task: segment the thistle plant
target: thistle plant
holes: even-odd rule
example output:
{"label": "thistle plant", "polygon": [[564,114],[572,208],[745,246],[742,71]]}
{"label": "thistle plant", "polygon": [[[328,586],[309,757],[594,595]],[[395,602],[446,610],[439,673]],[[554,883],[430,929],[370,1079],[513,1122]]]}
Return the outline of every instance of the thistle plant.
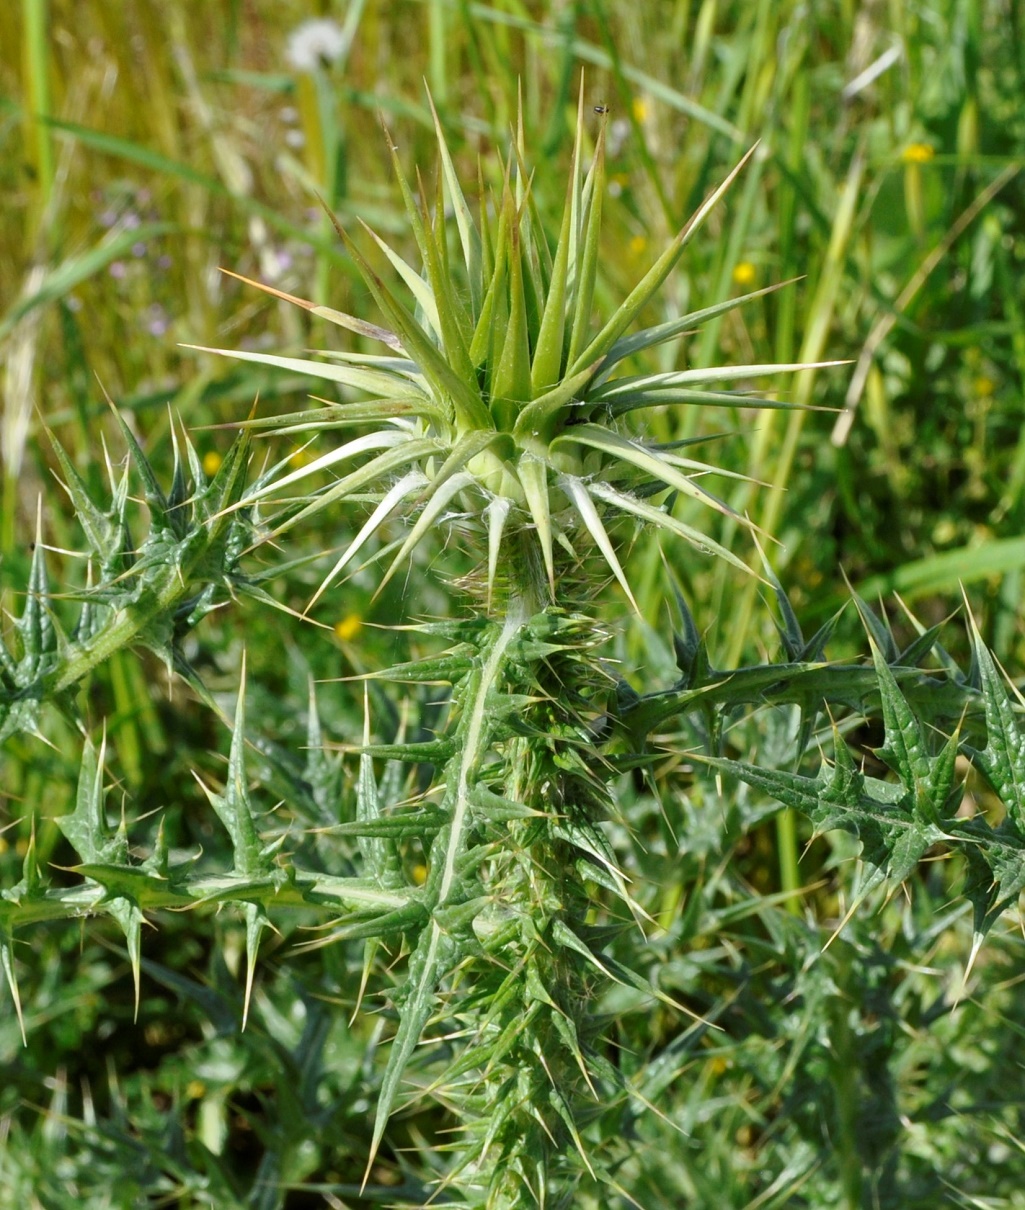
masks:
{"label": "thistle plant", "polygon": [[[807,641],[771,569],[764,570],[781,612],[782,658],[755,668],[716,670],[685,607],[676,644],[680,681],[643,697],[610,668],[596,592],[610,574],[633,605],[622,541],[638,522],[747,572],[746,562],[674,513],[680,495],[747,526],[705,482],[726,471],[692,456],[688,442],[656,444],[634,435],[632,414],[663,405],[778,408],[787,404],[722,387],[802,367],[746,365],[631,374],[628,360],[756,297],[748,294],[636,332],[633,328],[750,155],[713,191],[611,317],[594,324],[604,188],[604,114],[588,164],[582,103],[560,228],[551,238],[533,193],[521,123],[496,191],[484,188],[474,215],[435,115],[440,165],[436,188],[408,180],[392,147],[396,175],[421,264],[414,267],[367,228],[366,238],[407,293],[396,291],[347,232],[338,230],[380,312],[381,325],[260,286],[386,349],[300,358],[219,349],[215,352],[324,380],[361,398],[246,423],[219,473],[209,482],[187,436],[167,495],[128,429],[124,433],[153,518],[146,540],[129,539],[127,475],[111,475],[111,502],[99,504],[57,444],[61,474],[92,549],[98,579],[81,590],[83,619],[69,637],[54,627],[40,543],[14,652],[0,645],[2,735],[39,728],[45,701],[75,715],[67,690],[120,646],[149,645],[214,704],[182,654],[182,636],[228,595],[272,600],[244,563],[245,552],[313,518],[370,513],[320,581],[307,612],[367,555],[388,559],[381,586],[447,527],[477,565],[461,582],[461,616],[417,625],[448,648],[374,675],[451,686],[447,721],[429,741],[379,735],[367,710],[352,819],[315,803],[327,842],[356,843],[356,874],[329,873],[286,852],[283,833],[263,830],[250,797],[254,737],[247,734],[243,671],[225,786],[206,793],[235,853],[232,868],[211,875],[171,861],[165,846],[139,862],[106,816],[102,745],[86,743],[76,808],[60,825],[79,855],[80,887],[53,888],[30,850],[20,883],[1,892],[0,957],[17,1002],[13,934],[28,923],[103,912],[122,928],[138,983],[145,913],[222,902],[240,909],[246,923],[246,1017],[261,938],[276,914],[303,908],[325,926],[315,945],[365,944],[364,977],[386,1002],[393,1032],[378,1086],[363,1185],[388,1146],[391,1118],[428,1096],[443,1106],[453,1127],[431,1162],[438,1203],[504,1208],[574,1204],[584,1186],[630,1198],[619,1180],[616,1120],[650,1106],[642,1085],[625,1075],[602,1039],[601,997],[616,984],[678,1013],[698,1031],[705,1025],[616,953],[624,929],[642,938],[656,927],[613,842],[619,775],[651,766],[652,735],[674,718],[693,742],[692,763],[744,782],[826,827],[856,832],[872,872],[859,890],[905,878],[934,843],[965,853],[978,941],[1025,884],[1025,745],[1018,713],[977,633],[973,671],[960,674],[930,628],[901,652],[884,623],[860,601],[872,662],[833,664],[824,657],[831,627]],[[881,717],[889,780],[866,776],[835,729],[832,758],[815,778],[729,754],[726,723],[766,702],[798,707],[800,759],[826,710]],[[253,434],[314,437],[340,432],[341,443],[298,467],[286,459],[244,485]],[[969,756],[1008,809],[1001,826],[958,818],[958,754]],[[308,785],[316,782],[321,743],[315,704],[310,711]],[[412,794],[395,767],[430,765],[431,785]],[[426,857],[424,881],[408,877],[410,851]],[[405,519],[401,537],[386,541],[392,516]]]}
{"label": "thistle plant", "polygon": [[[250,425],[284,435],[370,429],[246,495],[236,508],[256,507],[318,474],[369,457],[298,503],[286,501],[267,523],[273,537],[327,509],[342,510],[357,493],[378,492],[369,518],[320,584],[311,608],[396,512],[405,508],[412,518],[380,582],[388,581],[439,523],[453,525],[481,551],[474,617],[449,628],[458,645],[445,657],[396,670],[397,677],[450,682],[454,724],[427,752],[411,744],[368,748],[366,754],[439,765],[437,828],[429,843],[428,875],[415,912],[375,923],[376,941],[405,937],[410,949],[406,979],[396,996],[399,1016],[377,1109],[371,1163],[399,1097],[403,1075],[431,1023],[450,1022],[474,1043],[438,1077],[435,1092],[457,1110],[463,1131],[447,1178],[490,1207],[545,1204],[554,1175],[575,1151],[581,1169],[602,1175],[583,1139],[584,1123],[607,1099],[629,1095],[595,1044],[588,1009],[602,980],[644,983],[603,952],[606,929],[589,924],[617,910],[644,926],[601,825],[616,814],[608,787],[619,769],[600,743],[617,686],[598,660],[604,633],[590,611],[591,558],[599,557],[635,605],[614,536],[616,518],[640,519],[746,571],[744,562],[657,502],[672,491],[739,519],[702,481],[719,470],[672,445],[647,444],[622,429],[620,417],[665,404],[774,405],[709,387],[800,367],[744,365],[637,375],[616,373],[631,355],[674,338],[747,300],[738,298],[635,333],[628,332],[752,153],[715,189],[612,316],[592,331],[604,188],[604,115],[586,172],[582,99],[559,237],[550,245],[531,190],[521,123],[497,195],[483,189],[475,222],[435,113],[441,168],[433,194],[419,177],[414,192],[392,147],[396,174],[423,267],[414,268],[368,228],[368,234],[413,297],[412,308],[401,300],[345,231],[337,228],[388,326],[383,327],[271,290],[323,318],[387,346],[387,354],[349,353],[312,361],[236,351],[227,355],[319,377],[370,397]],[[398,852],[382,850],[379,836],[371,860],[380,879],[399,869]],[[361,772],[364,818],[378,815],[369,763]],[[450,248],[447,214],[457,230]],[[342,924],[334,939],[354,935]]]}

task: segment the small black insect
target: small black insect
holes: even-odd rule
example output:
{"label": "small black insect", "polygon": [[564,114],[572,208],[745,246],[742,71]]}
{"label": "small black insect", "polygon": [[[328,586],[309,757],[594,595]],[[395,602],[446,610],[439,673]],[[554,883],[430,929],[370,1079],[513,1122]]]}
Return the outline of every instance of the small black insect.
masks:
{"label": "small black insect", "polygon": [[610,111],[610,107],[604,104],[594,105],[594,113],[600,115],[607,115]]}

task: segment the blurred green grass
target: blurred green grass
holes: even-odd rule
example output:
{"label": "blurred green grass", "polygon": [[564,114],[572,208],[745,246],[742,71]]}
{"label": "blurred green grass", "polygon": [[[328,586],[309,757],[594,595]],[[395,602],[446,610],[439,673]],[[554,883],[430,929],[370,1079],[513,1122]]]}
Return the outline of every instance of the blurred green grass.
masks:
{"label": "blurred green grass", "polygon": [[[987,640],[1012,672],[1022,668],[1025,321],[1020,283],[1025,262],[1025,31],[1019,6],[955,0],[884,5],[592,0],[557,5],[427,0],[386,5],[173,0],[25,0],[0,7],[0,454],[4,612],[16,612],[40,498],[57,581],[82,582],[73,530],[41,426],[52,428],[86,477],[102,477],[102,441],[122,456],[103,393],[130,417],[157,466],[170,467],[170,414],[179,413],[211,459],[228,446],[220,425],[242,418],[258,396],[262,414],[304,406],[307,383],[187,352],[184,343],[293,351],[338,341],[340,333],[219,273],[219,266],[377,320],[317,202],[320,194],[351,230],[357,217],[401,240],[401,206],[391,183],[382,117],[408,166],[433,171],[426,78],[467,180],[494,176],[521,97],[541,214],[556,214],[562,202],[580,69],[588,104],[610,106],[610,197],[599,309],[620,297],[715,181],[756,138],[762,151],[665,290],[660,318],[791,277],[801,280],[661,352],[659,366],[845,357],[849,367],[798,377],[786,397],[848,412],[849,428],[838,444],[829,412],[735,414],[718,456],[761,481],[733,499],[781,542],[770,554],[801,618],[813,627],[847,598],[841,570],[866,594],[901,592],[928,624],[951,612],[963,582]],[[406,637],[370,626],[409,616],[400,584],[371,605],[372,576],[357,576],[318,610],[319,630],[239,605],[206,621],[188,656],[225,703],[234,692],[244,642],[262,731],[295,752],[303,746],[308,678],[339,678],[402,656]],[[146,812],[171,805],[172,845],[216,847],[191,770],[216,776],[227,738],[147,656],[116,658],[82,690],[87,716],[107,720],[112,760],[144,842]],[[729,1189],[682,1163],[680,1174],[637,1178],[649,1196],[744,1206],[767,1154],[798,1157],[759,1205],[783,1205],[817,1170],[810,1122],[776,1127],[781,1092],[740,1049],[680,1057],[695,1087],[719,1096],[732,1118],[709,1127],[694,1092],[694,1131],[730,1177]],[[228,1138],[247,1138],[251,1100],[283,1096],[287,1066],[245,1080],[247,1043],[193,1032],[127,1076],[136,1124],[157,1104],[201,1104],[189,1129],[208,1149],[181,1160],[184,1184],[204,1179],[231,1205],[248,1162],[220,1163]],[[10,1029],[0,1060],[26,1067],[17,1105],[34,1104],[53,1071],[46,1046],[92,1088],[101,1078],[72,1057],[97,1024],[56,1036],[46,1024],[118,986],[107,1022],[130,1031],[129,983],[94,943],[77,959],[55,935],[40,931],[41,959],[23,982],[38,1049],[22,1060]],[[77,765],[34,740],[18,740],[3,753],[0,852],[4,884],[15,883],[32,827],[43,857],[59,865],[68,855],[52,819],[70,808]],[[769,643],[772,628],[754,583],[666,551],[717,656],[733,659]],[[744,938],[718,942],[716,912],[741,892],[701,868],[651,870],[664,904],[713,901],[693,935],[725,964],[786,928],[768,903]],[[936,1061],[917,1033],[899,1057],[901,1080],[951,1080],[959,1045],[977,1059],[993,1013],[1017,1011],[1002,992],[1008,959],[998,950],[983,977],[999,989]],[[331,15],[352,34],[344,60],[313,75],[293,69],[285,54],[290,31],[311,15]],[[200,927],[162,928],[149,959],[221,991],[228,981]],[[950,1164],[980,1193],[971,1138],[939,1128],[901,1158],[922,1206],[937,1190],[915,1166]],[[282,1022],[302,1000],[286,973],[315,984],[322,968],[288,961],[269,978],[264,1021],[282,1049],[300,1042]],[[668,587],[656,546],[640,538],[630,571],[647,623],[664,633]],[[730,852],[759,891],[771,893],[771,841],[758,831],[709,843],[711,865]],[[38,1131],[22,1116],[4,1118],[26,1156],[72,1154],[56,1093]],[[321,693],[327,739],[342,746],[360,733],[358,694]],[[1014,1116],[993,1055],[972,1070],[997,1087],[991,1146],[1013,1146]],[[661,440],[719,430],[723,420],[667,410],[649,422]],[[291,557],[344,546],[358,518],[294,535]],[[421,569],[409,593],[418,613],[445,613],[451,600]],[[275,589],[284,604],[301,610],[320,577],[313,568],[284,578]],[[624,639],[624,655],[652,660],[653,636],[636,627]],[[224,1080],[195,1087],[174,1079],[209,1060]],[[793,1022],[759,1019],[767,1055]],[[893,983],[916,1002],[928,994],[909,966]],[[109,1144],[114,1170],[131,1151],[128,1128]],[[146,1118],[147,1146],[155,1147],[170,1115]],[[354,1066],[369,1038],[334,1042]],[[59,752],[76,746],[58,720],[48,736]],[[818,1055],[827,1084],[843,1061],[839,1052]],[[714,535],[747,558],[753,553],[728,527]],[[745,983],[742,1012],[756,1016],[758,995]],[[131,1071],[130,1039],[116,1054],[115,1067]],[[197,1051],[222,1041],[221,1067]],[[100,1098],[117,1119],[116,1081]],[[315,1162],[280,1169],[294,1184]],[[670,1147],[649,1122],[647,1147]],[[942,904],[943,884],[921,890]],[[951,970],[955,947],[935,959]]]}

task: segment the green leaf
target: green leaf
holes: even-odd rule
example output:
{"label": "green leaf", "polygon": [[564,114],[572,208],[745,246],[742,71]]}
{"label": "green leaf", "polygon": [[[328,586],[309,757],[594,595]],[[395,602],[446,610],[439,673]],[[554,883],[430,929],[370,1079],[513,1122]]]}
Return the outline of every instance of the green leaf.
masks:
{"label": "green leaf", "polygon": [[[491,411],[500,430],[512,432],[516,417],[531,397],[530,354],[520,246],[520,220],[517,214],[510,222],[509,275],[509,322],[505,330],[500,357],[491,382]],[[507,193],[505,204],[511,208],[512,200]]]}
{"label": "green leaf", "polygon": [[592,318],[592,304],[600,250],[599,242],[605,179],[605,124],[601,125],[591,169],[589,174],[590,198],[582,247],[577,258],[572,307],[572,319],[567,359],[568,373],[571,377],[588,365],[600,359],[607,350],[596,351],[593,357],[578,356],[586,341]]}
{"label": "green leaf", "polygon": [[[105,735],[98,754],[88,737],[84,743],[74,812],[57,818],[56,823],[83,860],[84,871],[95,865],[109,866],[128,875],[132,872],[128,859],[128,840],[123,824],[116,834],[112,834],[106,817],[103,774]],[[115,919],[124,933],[133,974],[136,1017],[139,1008],[142,911],[136,898],[130,894],[117,894],[118,889],[126,889],[131,884],[126,882],[110,892],[102,908]]]}
{"label": "green leaf", "polygon": [[398,469],[444,451],[444,446],[429,437],[419,438],[408,438],[363,465],[318,494],[297,513],[292,513],[280,523],[276,523],[272,536],[276,536],[333,505],[335,501],[349,499],[352,495]]}
{"label": "green leaf", "polygon": [[[303,308],[314,316],[362,336],[378,341],[398,350],[402,345],[394,333],[366,321],[328,307],[313,303],[227,269],[221,268],[221,272],[263,292]],[[325,352],[323,356],[332,355]]]}
{"label": "green leaf", "polygon": [[427,334],[400,301],[396,299],[348,237],[346,245],[371,293],[398,335],[407,354],[414,359],[439,399],[451,399],[460,429],[490,429],[494,427],[490,414],[479,395],[475,382],[466,380],[456,372],[431,341]]}
{"label": "green leaf", "polygon": [[392,1042],[377,1101],[372,1139],[363,1182],[365,1188],[389,1118],[394,1108],[402,1078],[409,1061],[421,1040],[423,1032],[434,1011],[438,985],[460,956],[461,949],[457,941],[442,931],[437,922],[433,920],[422,932],[409,959],[406,981],[403,985],[399,1025]]}
{"label": "green leaf", "polygon": [[373,759],[370,754],[370,729],[369,696],[365,689],[363,748],[360,758],[356,805],[359,845],[365,869],[369,877],[387,887],[399,887],[405,884],[400,854],[393,836],[374,831],[375,826],[382,821],[377,781],[374,774]]}
{"label": "green leaf", "polygon": [[49,587],[42,536],[41,511],[37,519],[36,539],[34,544],[24,610],[15,623],[22,647],[22,655],[17,668],[18,681],[26,686],[50,667],[58,653],[58,633],[49,610]]}
{"label": "green leaf", "polygon": [[452,206],[463,252],[463,256],[471,293],[471,308],[474,315],[479,314],[482,303],[482,256],[481,241],[460,184],[433,100],[428,92],[428,98],[440,153],[446,191]]}
{"label": "green leaf", "polygon": [[523,454],[517,465],[517,471],[530,514],[534,522],[541,547],[551,592],[555,596],[555,579],[553,533],[548,486],[548,468],[545,462],[529,454]]}
{"label": "green leaf", "polygon": [[[605,382],[590,393],[589,400],[615,402],[620,395],[651,394],[653,403],[658,401],[659,392],[706,383],[758,378],[771,375],[838,366],[846,364],[843,360],[811,363],[765,363],[745,365],[716,366],[622,377]],[[735,397],[737,406],[741,406],[741,397]],[[764,401],[751,401],[759,404]]]}
{"label": "green leaf", "polygon": [[880,618],[862,597],[852,590],[852,595],[862,623],[872,643],[878,648],[887,664],[895,664],[900,656],[891,630],[885,618]]}
{"label": "green leaf", "polygon": [[1002,677],[998,671],[992,656],[984,644],[973,617],[969,615],[974,656],[980,672],[988,743],[983,751],[967,747],[970,758],[992,787],[1006,808],[1008,823],[1020,839],[1025,840],[1025,731],[1011,702]]}
{"label": "green leaf", "polygon": [[[498,361],[495,351],[500,330],[504,329],[508,307],[507,283],[509,242],[509,210],[505,207],[501,207],[495,246],[495,259],[487,284],[485,295],[471,341],[470,358],[475,367],[486,366],[489,377]],[[490,381],[485,387],[490,391]]]}
{"label": "green leaf", "polygon": [[421,514],[405,539],[385,574],[381,579],[375,592],[375,596],[379,594],[415,548],[425,537],[453,498],[460,492],[476,485],[476,478],[468,472],[460,472],[438,484],[431,484],[431,494]]}
{"label": "green leaf", "polygon": [[724,180],[703,203],[620,306],[612,317],[592,341],[568,366],[568,373],[572,374],[602,357],[606,356],[616,342],[659,289],[710,212],[730,187],[756,150],[756,143],[744,156]]}
{"label": "green leaf", "polygon": [[560,478],[560,484],[572,501],[583,524],[595,542],[607,564],[622,587],[635,612],[640,616],[640,610],[614,548],[591,497],[581,480],[571,475],[565,475]]}
{"label": "green leaf", "polygon": [[215,793],[203,786],[209,800],[229,835],[233,847],[235,872],[245,876],[265,874],[274,870],[273,854],[274,846],[266,848],[260,838],[248,789],[245,761],[246,734],[245,694],[246,680],[246,661],[243,655],[240,683],[233,726],[227,776],[223,794]]}
{"label": "green leaf", "polygon": [[155,473],[149,460],[143,451],[131,429],[120,412],[112,406],[113,413],[129,449],[134,467],[142,479],[146,500],[153,514],[153,524],[155,529],[170,528],[177,538],[183,537],[182,520],[175,511],[171,511],[168,500],[158,482]]}
{"label": "green leaf", "polygon": [[87,486],[54,434],[47,428],[45,432],[60,465],[63,478],[62,485],[70,498],[78,520],[95,554],[102,560],[108,560],[113,552],[110,550],[111,526],[109,519],[94,503]]}
{"label": "green leaf", "polygon": [[724,502],[697,485],[692,479],[680,473],[660,456],[658,452],[600,426],[591,424],[582,424],[573,426],[552,442],[553,448],[569,443],[581,444],[598,450],[615,460],[633,465],[662,482],[707,505],[726,516],[745,522]]}
{"label": "green leaf", "polygon": [[488,607],[490,612],[504,531],[513,503],[505,496],[494,496],[485,509],[488,525],[488,556],[487,593]]}
{"label": "green leaf", "polygon": [[352,440],[301,467],[280,479],[269,482],[249,493],[241,502],[241,506],[246,507],[267,496],[319,472],[372,450],[392,449],[411,442],[408,433],[398,430],[385,430],[370,433]]}
{"label": "green leaf", "polygon": [[872,644],[872,655],[879,682],[884,728],[884,743],[877,753],[899,777],[910,795],[911,810],[915,818],[926,823],[940,825],[952,817],[951,811],[959,733],[955,732],[937,757],[929,755],[924,729],[911,710],[894,677],[877,647]]}
{"label": "green leaf", "polygon": [[599,479],[587,484],[588,491],[603,502],[681,537],[701,553],[713,555],[748,575],[755,574],[747,563],[702,532],[687,525],[668,512],[635,497],[619,491]]}
{"label": "green leaf", "polygon": [[415,470],[400,478],[388,491],[378,504],[352,541],[324,579],[304,610],[304,614],[308,615],[323,594],[364,545],[384,523],[388,517],[403,501],[416,494],[428,482],[421,471]]}
{"label": "green leaf", "polygon": [[405,375],[311,359],[280,356],[274,354],[213,348],[185,343],[184,348],[237,360],[260,364],[335,383],[371,394],[383,396],[392,401],[407,401],[414,407],[420,401],[430,403],[429,397]]}
{"label": "green leaf", "polygon": [[604,381],[619,362],[647,348],[653,347],[686,333],[708,320],[740,307],[753,300],[774,292],[792,284],[798,279],[791,279],[678,317],[658,325],[652,326],[632,335],[619,338],[611,347],[605,360],[598,382]]}
{"label": "green leaf", "polygon": [[564,413],[568,413],[571,407],[597,367],[597,363],[586,368],[578,374],[557,382],[551,389],[538,396],[521,410],[515,421],[514,432],[517,439],[526,442],[535,439],[546,445],[551,438],[554,422]]}
{"label": "green leaf", "polygon": [[98,755],[90,739],[86,736],[81,760],[74,811],[58,818],[56,822],[83,861],[87,863],[105,863],[113,865],[125,865],[127,856],[127,841],[119,835],[112,834],[106,817],[103,784],[103,755],[105,751],[105,738]]}
{"label": "green leaf", "polygon": [[0,965],[3,969],[15,1009],[24,1046],[27,1046],[27,1039],[22,1008],[14,962],[13,950],[14,940],[13,934],[4,924],[0,923]]}
{"label": "green leaf", "polygon": [[563,361],[570,250],[572,239],[571,225],[573,214],[571,196],[574,185],[575,173],[571,178],[564,208],[561,228],[531,370],[532,395],[536,400],[559,383]]}

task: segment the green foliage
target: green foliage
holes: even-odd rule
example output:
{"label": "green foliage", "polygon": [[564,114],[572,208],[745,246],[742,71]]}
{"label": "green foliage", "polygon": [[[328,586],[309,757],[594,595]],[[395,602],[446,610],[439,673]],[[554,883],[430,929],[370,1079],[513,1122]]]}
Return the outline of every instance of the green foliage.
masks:
{"label": "green foliage", "polygon": [[[1021,697],[1000,669],[1020,667],[1021,321],[1017,282],[1021,65],[1002,10],[967,4],[834,13],[783,5],[567,5],[536,20],[509,6],[425,4],[402,14],[355,1],[322,54],[267,67],[287,14],[173,3],[152,12],[80,4],[73,27],[40,3],[0,14],[0,77],[0,171],[11,203],[0,216],[4,603],[0,651],[0,1004],[0,1204],[242,1206],[918,1206],[1020,1203],[1019,940],[1009,927],[1025,882]],[[971,592],[962,628],[932,596],[962,578]],[[918,619],[865,604],[892,587],[919,597]],[[678,633],[666,633],[665,599],[676,593]],[[119,398],[109,417],[96,376]]]}

